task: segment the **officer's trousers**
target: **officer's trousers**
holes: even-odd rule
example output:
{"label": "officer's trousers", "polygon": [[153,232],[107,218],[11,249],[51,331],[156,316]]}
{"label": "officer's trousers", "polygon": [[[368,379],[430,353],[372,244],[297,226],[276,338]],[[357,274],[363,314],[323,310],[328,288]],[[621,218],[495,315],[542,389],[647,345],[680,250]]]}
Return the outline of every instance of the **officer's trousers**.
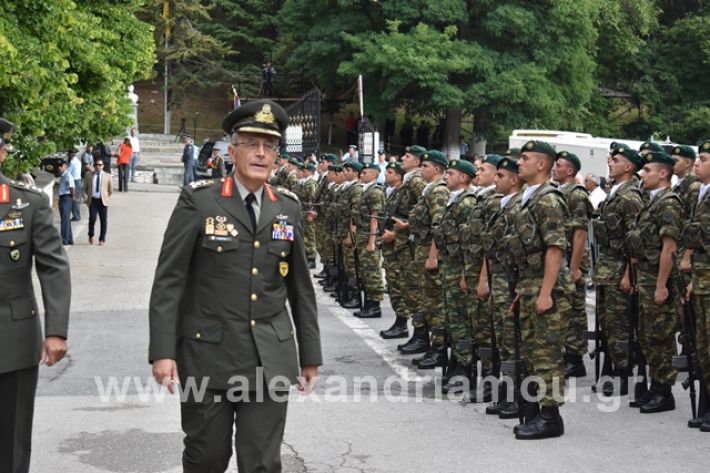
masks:
{"label": "officer's trousers", "polygon": [[24,369],[0,374],[0,436],[0,473],[29,473],[30,461],[33,415],[34,411],[34,401],[38,378],[38,365]]}
{"label": "officer's trousers", "polygon": [[[249,401],[238,400],[232,403],[227,399],[227,391],[207,390],[202,400],[196,400],[191,398],[181,403],[182,428],[186,436],[184,441],[185,447],[182,460],[184,473],[224,473],[228,466],[232,451],[231,441],[234,425],[236,429],[235,446],[239,473],[278,473],[282,471],[280,453],[286,418],[287,402],[274,399],[267,393],[263,393],[263,399],[258,399],[255,393],[250,392],[248,396]],[[287,398],[287,393],[279,393],[282,397]]]}

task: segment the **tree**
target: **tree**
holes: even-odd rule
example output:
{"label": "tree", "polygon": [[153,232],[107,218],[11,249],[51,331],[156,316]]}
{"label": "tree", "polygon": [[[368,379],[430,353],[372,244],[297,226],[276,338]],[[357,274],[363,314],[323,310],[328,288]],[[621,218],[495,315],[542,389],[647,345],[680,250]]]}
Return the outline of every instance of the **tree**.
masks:
{"label": "tree", "polygon": [[0,103],[1,114],[17,124],[17,131],[13,140],[19,151],[5,161],[4,171],[11,176],[35,166],[41,157],[58,149],[67,149],[82,139],[105,138],[122,132],[130,122],[130,104],[126,94],[126,86],[138,79],[146,77],[153,62],[153,52],[149,26],[137,20],[135,13],[143,2],[136,0],[127,0],[119,4],[106,0],[29,0],[9,1],[1,0],[0,7],[4,14],[0,17]]}

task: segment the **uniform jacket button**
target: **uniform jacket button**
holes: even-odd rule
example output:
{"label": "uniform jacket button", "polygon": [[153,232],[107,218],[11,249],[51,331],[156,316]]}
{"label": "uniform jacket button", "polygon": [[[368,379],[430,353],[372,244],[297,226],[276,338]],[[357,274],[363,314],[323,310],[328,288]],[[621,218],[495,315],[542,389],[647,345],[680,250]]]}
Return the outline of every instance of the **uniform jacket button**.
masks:
{"label": "uniform jacket button", "polygon": [[258,298],[256,294],[252,294],[250,299],[251,299],[252,302],[256,302]]}
{"label": "uniform jacket button", "polygon": [[251,327],[254,327],[256,325],[256,321],[255,320],[251,320],[250,323]]}
{"label": "uniform jacket button", "polygon": [[261,245],[259,241],[254,241],[254,247],[258,249],[258,247],[259,249]]}
{"label": "uniform jacket button", "polygon": [[223,247],[221,246],[217,246],[217,251],[218,253],[222,253],[223,251]]}

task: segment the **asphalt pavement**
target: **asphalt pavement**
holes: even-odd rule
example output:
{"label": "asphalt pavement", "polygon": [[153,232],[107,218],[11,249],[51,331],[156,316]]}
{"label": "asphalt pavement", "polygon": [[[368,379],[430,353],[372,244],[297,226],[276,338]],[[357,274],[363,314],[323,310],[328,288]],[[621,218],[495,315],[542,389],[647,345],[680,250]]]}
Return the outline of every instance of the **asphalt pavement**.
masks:
{"label": "asphalt pavement", "polygon": [[[676,385],[676,411],[645,416],[627,406],[627,397],[600,400],[590,392],[593,366],[587,358],[589,376],[577,381],[572,400],[562,408],[567,433],[562,438],[528,442],[516,441],[512,432],[515,420],[503,421],[484,414],[485,404],[466,404],[457,399],[443,399],[437,394],[435,372],[414,371],[409,358],[397,355],[394,347],[402,340],[382,341],[377,333],[391,324],[394,313],[385,301],[383,319],[359,320],[337,305],[317,287],[319,313],[325,361],[317,390],[309,397],[293,391],[282,452],[285,472],[405,472],[430,473],[465,471],[586,472],[703,472],[710,436],[685,427],[690,412],[687,394]],[[35,416],[32,472],[113,473],[180,473],[182,441],[178,399],[161,391],[150,381],[150,367],[147,362],[149,294],[162,236],[178,195],[175,187],[142,184],[112,197],[109,215],[107,246],[88,245],[86,233],[88,211],[83,207],[83,221],[74,223],[75,245],[67,249],[72,267],[72,307],[68,357],[55,367],[41,367]]]}

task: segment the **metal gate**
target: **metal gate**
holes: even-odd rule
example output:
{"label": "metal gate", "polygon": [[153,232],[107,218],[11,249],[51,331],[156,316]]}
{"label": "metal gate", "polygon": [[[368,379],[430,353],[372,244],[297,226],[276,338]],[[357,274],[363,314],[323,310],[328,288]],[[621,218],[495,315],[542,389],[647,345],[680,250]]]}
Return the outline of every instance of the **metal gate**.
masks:
{"label": "metal gate", "polygon": [[321,92],[317,87],[309,91],[299,100],[286,108],[289,118],[289,125],[286,131],[285,142],[285,151],[291,153],[297,153],[305,155],[313,153],[318,157],[320,153],[321,125]]}

